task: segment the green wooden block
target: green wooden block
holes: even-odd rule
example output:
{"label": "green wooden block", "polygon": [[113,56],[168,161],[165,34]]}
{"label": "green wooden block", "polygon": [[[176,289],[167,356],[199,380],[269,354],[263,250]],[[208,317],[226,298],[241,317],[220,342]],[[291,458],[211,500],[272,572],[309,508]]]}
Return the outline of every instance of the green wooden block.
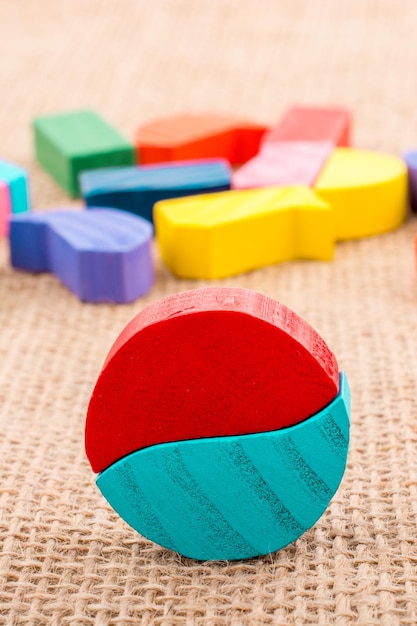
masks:
{"label": "green wooden block", "polygon": [[36,158],[39,162],[57,182],[62,187],[73,197],[80,195],[78,176],[81,171],[120,165],[131,165],[135,163],[135,152],[132,144],[94,111],[85,110],[38,117],[33,122]]}

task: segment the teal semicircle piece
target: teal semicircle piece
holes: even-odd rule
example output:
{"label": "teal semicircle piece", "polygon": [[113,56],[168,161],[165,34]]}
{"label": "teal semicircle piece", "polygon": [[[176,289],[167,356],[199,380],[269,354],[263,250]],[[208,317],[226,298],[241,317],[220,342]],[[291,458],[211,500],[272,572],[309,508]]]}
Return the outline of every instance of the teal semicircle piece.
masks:
{"label": "teal semicircle piece", "polygon": [[267,554],[282,548],[298,538],[322,516],[342,479],[346,464],[349,441],[350,392],[346,376],[340,373],[340,392],[325,409],[302,422],[287,428],[269,432],[164,443],[139,450],[114,463],[97,477],[97,485],[108,502],[128,524],[148,539],[188,557],[203,560],[236,560]]}

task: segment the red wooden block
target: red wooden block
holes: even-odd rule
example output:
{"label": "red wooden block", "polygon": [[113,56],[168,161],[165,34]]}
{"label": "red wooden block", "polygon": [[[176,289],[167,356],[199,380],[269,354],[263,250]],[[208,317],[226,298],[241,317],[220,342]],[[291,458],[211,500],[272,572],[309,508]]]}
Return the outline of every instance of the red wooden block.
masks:
{"label": "red wooden block", "polygon": [[176,294],[148,306],[129,323],[110,350],[90,400],[86,424],[86,452],[94,471],[100,472],[117,460],[134,451],[159,443],[218,436],[226,436],[274,430],[295,424],[320,411],[334,399],[339,389],[338,366],[335,357],[315,330],[285,306],[256,292],[238,288],[207,288]]}
{"label": "red wooden block", "polygon": [[336,146],[350,146],[350,136],[351,116],[349,111],[343,108],[325,107],[312,107],[294,106],[287,111],[275,127],[273,127],[264,135],[264,141],[330,141]]}
{"label": "red wooden block", "polygon": [[142,164],[198,159],[217,158],[225,158],[232,164],[240,164],[253,157],[258,152],[261,140],[266,130],[264,126],[227,115],[215,114],[191,114],[180,114],[167,118],[153,121],[140,127],[137,132],[135,142],[137,153],[137,160]]}
{"label": "red wooden block", "polygon": [[241,126],[237,126],[234,131],[235,137],[235,151],[232,164],[239,165],[245,163],[259,152],[261,142],[267,129],[266,127],[254,124],[246,123]]}

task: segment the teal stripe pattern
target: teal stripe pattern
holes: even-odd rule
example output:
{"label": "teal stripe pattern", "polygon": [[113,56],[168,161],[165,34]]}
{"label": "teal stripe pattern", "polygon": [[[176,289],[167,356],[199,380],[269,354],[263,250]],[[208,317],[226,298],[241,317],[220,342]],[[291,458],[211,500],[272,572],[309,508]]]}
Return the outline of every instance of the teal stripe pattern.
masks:
{"label": "teal stripe pattern", "polygon": [[200,560],[234,560],[251,558],[279,550],[297,539],[321,517],[339,486],[344,473],[348,454],[350,415],[350,392],[346,376],[341,372],[339,393],[329,405],[317,414],[291,427],[269,432],[164,443],[139,450],[114,463],[97,476],[97,484],[104,497],[126,522],[146,538],[188,557]]}

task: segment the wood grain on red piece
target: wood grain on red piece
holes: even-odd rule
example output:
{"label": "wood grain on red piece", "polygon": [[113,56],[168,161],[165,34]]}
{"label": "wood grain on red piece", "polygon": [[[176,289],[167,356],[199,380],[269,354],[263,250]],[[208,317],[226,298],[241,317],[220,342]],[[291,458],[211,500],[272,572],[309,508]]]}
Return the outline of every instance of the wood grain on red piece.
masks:
{"label": "wood grain on red piece", "polygon": [[243,163],[257,154],[261,140],[266,130],[265,126],[228,115],[203,113],[181,114],[147,123],[138,129],[135,142],[138,162],[144,164],[197,159],[218,158],[225,158],[232,164],[238,164]]}
{"label": "wood grain on red piece", "polygon": [[265,134],[264,141],[330,141],[336,146],[345,147],[350,145],[351,113],[347,110],[342,108],[328,107],[318,107],[292,106],[284,115],[280,121]]}
{"label": "wood grain on red piece", "polygon": [[321,410],[336,397],[339,387],[338,366],[335,357],[315,330],[285,306],[256,292],[237,288],[207,288],[176,294],[148,306],[129,323],[110,350],[90,400],[86,424],[86,452],[94,471],[99,472],[127,454],[158,443],[218,436],[245,434],[279,429],[300,422]]}

